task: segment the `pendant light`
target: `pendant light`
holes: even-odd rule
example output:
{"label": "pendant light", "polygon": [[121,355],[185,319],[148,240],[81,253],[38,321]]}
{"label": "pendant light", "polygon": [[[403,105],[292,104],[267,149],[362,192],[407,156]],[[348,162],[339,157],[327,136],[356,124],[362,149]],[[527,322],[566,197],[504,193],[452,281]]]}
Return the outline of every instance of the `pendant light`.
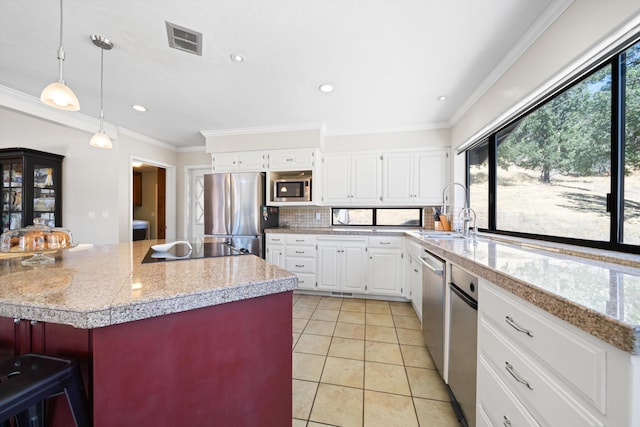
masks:
{"label": "pendant light", "polygon": [[59,63],[59,76],[58,81],[52,83],[45,87],[40,96],[41,101],[45,104],[56,108],[71,111],[78,111],[80,107],[78,99],[74,93],[65,83],[63,76],[63,64],[65,57],[64,50],[62,46],[63,34],[63,0],[60,0],[60,41],[57,56]]}
{"label": "pendant light", "polygon": [[110,149],[112,148],[112,144],[103,127],[104,114],[103,107],[103,70],[104,50],[111,50],[113,47],[113,43],[104,37],[97,35],[92,35],[91,39],[94,44],[101,49],[101,63],[100,86],[100,128],[98,132],[91,137],[90,145],[99,148]]}

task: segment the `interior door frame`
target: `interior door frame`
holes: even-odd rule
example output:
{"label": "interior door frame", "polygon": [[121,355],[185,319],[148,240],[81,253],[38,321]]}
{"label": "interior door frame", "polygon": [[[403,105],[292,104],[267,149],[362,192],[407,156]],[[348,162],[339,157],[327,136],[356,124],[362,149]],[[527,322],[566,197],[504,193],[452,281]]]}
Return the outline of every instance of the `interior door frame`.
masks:
{"label": "interior door frame", "polygon": [[196,237],[192,235],[193,226],[192,221],[192,211],[194,207],[192,197],[191,184],[194,171],[202,169],[203,170],[208,170],[213,173],[212,164],[205,164],[203,165],[192,165],[184,166],[184,186],[183,191],[185,203],[183,209],[183,219],[184,217],[183,225],[184,227],[182,235],[189,239],[193,239]]}
{"label": "interior door frame", "polygon": [[165,239],[171,241],[176,239],[177,224],[176,215],[177,217],[176,196],[176,166],[154,160],[133,155],[130,155],[129,187],[128,185],[129,192],[128,229],[129,242],[133,241],[133,230],[131,226],[133,218],[133,173],[134,169],[133,164],[138,162],[164,169],[165,171],[165,202],[164,206],[165,210]]}

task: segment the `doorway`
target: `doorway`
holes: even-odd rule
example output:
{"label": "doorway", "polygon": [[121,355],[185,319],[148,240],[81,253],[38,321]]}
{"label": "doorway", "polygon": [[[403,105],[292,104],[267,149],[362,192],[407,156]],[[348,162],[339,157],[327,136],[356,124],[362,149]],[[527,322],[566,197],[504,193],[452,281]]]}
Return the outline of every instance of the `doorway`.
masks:
{"label": "doorway", "polygon": [[132,162],[132,181],[133,221],[132,240],[153,239],[166,239],[166,169],[162,167],[140,162]]}

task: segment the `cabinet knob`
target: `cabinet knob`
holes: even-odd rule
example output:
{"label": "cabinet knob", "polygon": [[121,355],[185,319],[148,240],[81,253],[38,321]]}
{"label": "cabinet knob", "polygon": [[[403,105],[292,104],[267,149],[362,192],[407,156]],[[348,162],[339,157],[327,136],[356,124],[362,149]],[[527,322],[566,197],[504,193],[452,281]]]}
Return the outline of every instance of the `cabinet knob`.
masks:
{"label": "cabinet knob", "polygon": [[15,318],[14,319],[13,318],[14,324],[18,324],[22,321],[21,320],[20,318]]}
{"label": "cabinet knob", "polygon": [[31,326],[34,326],[38,324],[38,321],[34,320],[31,320],[30,322]]}
{"label": "cabinet knob", "polygon": [[509,418],[505,415],[503,417],[504,421],[503,423],[504,427],[511,427],[512,425],[512,424]]}

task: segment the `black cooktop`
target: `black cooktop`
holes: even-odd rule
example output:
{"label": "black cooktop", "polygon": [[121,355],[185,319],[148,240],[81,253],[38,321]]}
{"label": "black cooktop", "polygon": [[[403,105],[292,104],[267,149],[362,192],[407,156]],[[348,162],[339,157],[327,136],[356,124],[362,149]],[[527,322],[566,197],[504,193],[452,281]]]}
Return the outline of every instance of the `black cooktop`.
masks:
{"label": "black cooktop", "polygon": [[218,257],[235,256],[250,254],[248,251],[236,249],[229,245],[224,243],[192,243],[191,251],[187,245],[181,244],[175,246],[165,252],[157,252],[150,248],[141,263],[152,263],[172,261],[194,259]]}

